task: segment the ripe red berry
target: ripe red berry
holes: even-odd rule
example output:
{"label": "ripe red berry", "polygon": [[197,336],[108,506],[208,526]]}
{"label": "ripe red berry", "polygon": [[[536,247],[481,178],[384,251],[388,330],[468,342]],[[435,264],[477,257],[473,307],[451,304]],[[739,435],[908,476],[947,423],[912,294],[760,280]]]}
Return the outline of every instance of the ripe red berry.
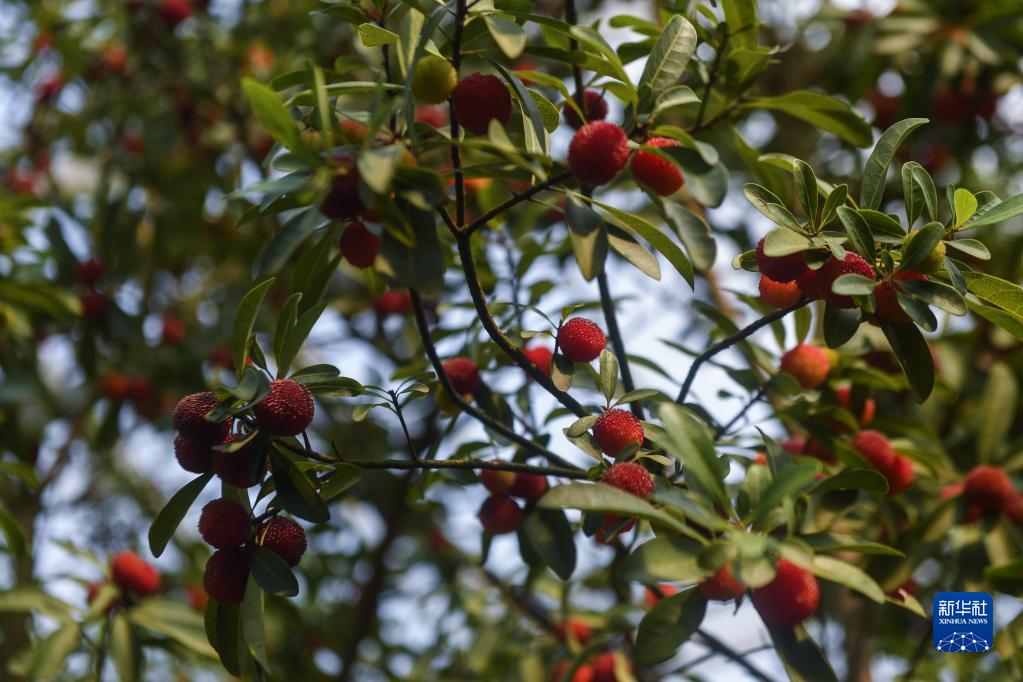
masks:
{"label": "ripe red berry", "polygon": [[558,333],[557,340],[558,346],[566,357],[573,362],[590,362],[599,356],[606,345],[606,338],[599,326],[586,318],[572,318],[563,324]]}
{"label": "ripe red berry", "polygon": [[799,275],[796,280],[799,290],[803,297],[809,300],[819,300],[822,296],[817,278],[817,271],[807,267]]}
{"label": "ripe red berry", "polygon": [[145,561],[135,553],[130,551],[120,551],[111,560],[110,567],[112,580],[121,590],[138,597],[152,596],[160,591],[162,583],[160,574],[155,567]]}
{"label": "ripe red berry", "polygon": [[276,553],[293,567],[298,565],[307,548],[307,540],[305,531],[298,523],[289,518],[277,516],[267,523],[263,525],[257,534],[260,544]]}
{"label": "ripe red berry", "polygon": [[891,461],[887,469],[881,472],[888,481],[889,489],[888,495],[895,495],[900,493],[909,488],[913,481],[915,476],[911,460],[905,456],[896,455]]}
{"label": "ripe red berry", "polygon": [[224,498],[220,498],[211,501],[203,507],[198,524],[199,533],[207,543],[218,549],[227,549],[237,547],[243,544],[249,536],[250,528],[250,521],[249,514],[243,506],[235,501]]}
{"label": "ripe red berry", "polygon": [[[256,446],[255,441],[251,441],[234,452],[213,451],[213,463],[212,468],[215,474],[224,482],[239,488],[246,488],[254,486],[262,480],[266,465],[266,458]],[[241,436],[231,435],[225,439],[224,444],[233,442]]]}
{"label": "ripe red berry", "polygon": [[832,291],[832,285],[837,278],[846,274],[856,274],[873,280],[875,275],[873,267],[857,254],[852,252],[847,252],[844,259],[831,258],[820,269],[817,273],[817,282],[822,298],[833,306],[840,308],[852,308],[856,305],[852,296],[839,294]]}
{"label": "ripe red berry", "polygon": [[897,456],[888,439],[884,434],[874,430],[863,430],[856,435],[852,442],[852,446],[870,462],[874,467],[883,472],[892,466],[892,460]]}
{"label": "ripe red berry", "polygon": [[194,11],[191,0],[160,0],[157,10],[167,27],[172,29],[192,15]]}
{"label": "ripe red berry", "polygon": [[512,105],[511,97],[507,88],[497,76],[474,73],[460,79],[452,94],[453,115],[458,123],[473,134],[486,135],[491,120],[496,120],[503,125],[507,125],[511,117]]}
{"label": "ripe red berry", "polygon": [[374,234],[360,221],[353,221],[345,230],[339,239],[339,248],[344,259],[354,266],[360,268],[372,267],[381,248],[381,238]]}
{"label": "ripe red berry", "polygon": [[263,431],[275,436],[295,436],[306,430],[313,421],[315,407],[312,394],[307,387],[293,380],[274,380],[270,386],[270,392],[265,399],[253,408],[253,413]]}
{"label": "ripe red berry", "polygon": [[817,458],[823,461],[833,461],[833,457],[829,450],[819,441],[815,439],[802,436],[790,436],[780,443],[781,448],[789,453]]}
{"label": "ripe red berry", "polygon": [[441,128],[448,125],[447,108],[446,106],[429,105],[416,107],[414,114],[414,121],[424,123],[435,128]]}
{"label": "ripe red berry", "polygon": [[778,309],[786,308],[798,302],[801,297],[801,293],[798,286],[797,282],[777,282],[762,274],[759,281],[759,288],[760,298],[767,304]]}
{"label": "ripe red berry", "polygon": [[769,256],[764,253],[764,246],[766,237],[760,239],[756,248],[756,260],[761,274],[776,282],[784,283],[794,281],[808,269],[802,253],[798,252],[784,256]]}
{"label": "ripe red berry", "polygon": [[[621,682],[617,674],[615,668],[616,664],[615,659],[615,653],[608,651],[599,653],[593,660],[592,667],[592,675],[591,682]],[[634,673],[635,668],[631,661],[629,663]]]}
{"label": "ripe red berry", "polygon": [[1005,503],[1003,508],[1003,512],[1007,519],[1016,526],[1023,522],[1023,496],[1014,490],[1013,493]]}
{"label": "ripe red berry", "polygon": [[650,473],[641,465],[635,462],[626,462],[612,465],[601,477],[603,483],[622,490],[643,499],[649,499],[655,489],[654,481]]}
{"label": "ripe red berry", "polygon": [[[858,420],[861,427],[865,427],[873,421],[876,413],[876,404],[874,400],[868,397],[863,402]],[[852,402],[852,390],[850,386],[843,386],[836,389],[835,393],[837,401],[845,410],[850,411],[853,409]]]}
{"label": "ripe red berry", "polygon": [[[634,179],[648,186],[656,193],[661,196],[668,196],[681,188],[684,183],[684,178],[678,166],[671,161],[648,151],[641,149],[636,152],[631,161],[630,168]],[[662,137],[654,137],[644,143],[644,147],[650,147],[659,148],[680,146],[676,140]]]}
{"label": "ripe red berry", "polygon": [[79,296],[79,300],[82,312],[82,317],[87,320],[96,321],[103,319],[106,313],[108,303],[108,299],[106,295],[95,291],[86,291]]}
{"label": "ripe red berry", "polygon": [[342,154],[335,157],[338,167],[330,189],[321,203],[320,210],[323,215],[333,220],[350,220],[355,218],[362,212],[364,205],[358,193],[360,175],[354,159],[349,154]]}
{"label": "ripe red berry", "polygon": [[819,387],[826,379],[830,370],[830,359],[826,350],[814,345],[801,343],[788,351],[781,357],[780,370],[793,375],[804,389],[813,389]]}
{"label": "ripe red berry", "polygon": [[746,588],[744,584],[733,577],[727,564],[725,564],[712,576],[699,583],[698,588],[706,600],[728,601],[739,598],[745,592]]}
{"label": "ripe red berry", "polygon": [[621,127],[613,123],[602,121],[593,121],[585,125],[576,132],[570,144],[568,154],[568,164],[571,170],[582,183],[589,185],[600,185],[611,181],[625,165],[629,157],[628,137]]}
{"label": "ripe red berry", "polygon": [[122,400],[128,397],[129,383],[128,377],[121,373],[116,371],[109,371],[100,378],[100,385],[99,389],[102,396],[111,400]]}
{"label": "ripe red berry", "polygon": [[566,621],[560,621],[555,624],[555,632],[559,640],[566,641],[570,632],[577,644],[584,645],[591,639],[593,632],[589,625],[577,618],[570,616]]}
{"label": "ripe red berry", "polygon": [[[587,88],[584,92],[584,113],[587,122],[602,120],[607,116],[608,110],[608,104],[605,98],[597,91]],[[579,115],[573,107],[566,104],[563,111],[566,122],[574,129],[578,130],[584,124]]]}
{"label": "ripe red berry", "polygon": [[913,271],[898,271],[892,281],[881,282],[874,291],[876,304],[875,309],[875,315],[878,321],[899,324],[911,323],[911,319],[902,308],[897,299],[897,292],[902,290],[899,282],[908,280],[915,281],[927,280],[924,275]]}
{"label": "ripe red berry", "polygon": [[975,467],[968,473],[964,480],[963,496],[967,503],[975,505],[985,514],[993,514],[1002,512],[1006,505],[1016,493],[1006,471],[996,467],[982,464]]}
{"label": "ripe red berry", "polygon": [[657,605],[661,600],[672,596],[679,593],[679,589],[669,584],[662,584],[657,586],[658,590],[656,591],[650,588],[646,588],[644,594],[644,602],[647,609],[650,609]]}
{"label": "ripe red berry", "polygon": [[633,444],[642,444],[644,437],[644,429],[642,423],[629,411],[618,408],[613,408],[607,410],[600,415],[593,426],[593,434],[599,446],[604,453],[614,457],[627,447]]}
{"label": "ripe red berry", "polygon": [[171,346],[175,346],[179,345],[184,341],[186,330],[184,323],[178,318],[171,314],[165,314],[162,318],[162,328],[161,339],[163,344]]}
{"label": "ripe red berry", "polygon": [[793,628],[813,615],[818,608],[820,595],[818,582],[811,572],[783,559],[776,564],[776,575],[773,581],[752,591],[752,601],[765,622],[775,628]]}
{"label": "ripe red berry", "polygon": [[174,429],[187,439],[198,442],[217,443],[222,442],[231,429],[231,418],[219,423],[207,421],[204,416],[218,405],[219,401],[212,392],[206,391],[185,396],[177,404],[173,413],[172,422]]}
{"label": "ripe red berry", "polygon": [[[481,469],[479,477],[480,481],[486,489],[492,493],[499,494],[508,494],[514,486],[519,475],[515,472],[509,471],[502,471],[491,469]],[[495,460],[495,462],[501,462],[501,460]]]}
{"label": "ripe red berry", "polygon": [[386,318],[392,315],[403,315],[408,314],[412,308],[410,293],[406,290],[399,290],[397,291],[389,290],[384,292],[379,296],[372,300],[371,304],[378,317],[382,318]]}
{"label": "ripe red berry", "polygon": [[205,441],[192,441],[179,434],[174,441],[174,449],[176,458],[181,467],[187,471],[198,474],[210,472],[213,468],[214,451],[211,444]]}
{"label": "ripe red berry", "polygon": [[236,604],[241,602],[244,596],[249,573],[249,563],[247,555],[242,548],[216,550],[208,560],[205,567],[203,581],[204,588],[208,596],[221,604]]}
{"label": "ripe red berry", "polygon": [[455,391],[461,395],[472,394],[479,388],[482,382],[476,363],[471,358],[457,357],[446,361],[442,365],[443,369]]}
{"label": "ripe red berry", "polygon": [[528,502],[534,501],[542,496],[548,488],[547,478],[539,474],[517,473],[515,476],[514,483],[509,492],[511,496],[520,498]]}
{"label": "ripe red berry", "polygon": [[[574,674],[572,675],[571,682],[595,682],[593,666],[583,663],[576,667]],[[561,660],[555,667],[552,674],[551,682],[561,682],[571,665],[571,662],[567,660]]]}
{"label": "ripe red berry", "polygon": [[536,365],[541,372],[547,376],[551,376],[551,368],[553,357],[553,353],[549,348],[541,346],[529,347],[523,349],[523,354],[532,362]]}
{"label": "ripe red berry", "polygon": [[523,519],[522,511],[516,502],[506,495],[491,495],[484,502],[479,511],[479,518],[485,531],[492,534],[500,534],[514,532],[520,527]]}
{"label": "ripe red berry", "polygon": [[105,272],[105,268],[101,260],[95,257],[84,260],[76,266],[76,278],[81,285],[88,287],[92,287],[101,280]]}

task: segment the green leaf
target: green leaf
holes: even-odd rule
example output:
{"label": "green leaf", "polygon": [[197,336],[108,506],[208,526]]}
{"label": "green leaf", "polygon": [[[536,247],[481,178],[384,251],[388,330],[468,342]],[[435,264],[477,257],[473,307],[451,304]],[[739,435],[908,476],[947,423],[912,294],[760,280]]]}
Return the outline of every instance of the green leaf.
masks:
{"label": "green leaf", "polygon": [[896,324],[882,323],[881,327],[906,375],[913,393],[918,402],[924,402],[931,393],[934,383],[934,368],[932,355],[925,339],[914,324]]}
{"label": "green leaf", "polygon": [[521,55],[526,44],[526,36],[522,26],[511,20],[495,15],[486,15],[484,20],[489,32],[495,43],[508,59],[515,60]]}
{"label": "green leaf", "polygon": [[844,102],[828,95],[819,92],[807,90],[800,90],[773,97],[766,97],[755,99],[742,105],[744,108],[766,109],[783,112],[796,117],[816,127],[831,133],[857,147],[868,147],[872,141],[871,128],[860,113]]}
{"label": "green leaf", "polygon": [[257,285],[244,296],[239,305],[232,332],[232,354],[237,377],[240,381],[245,370],[249,339],[252,333],[257,315],[267,292],[274,282],[274,278],[270,278]]}
{"label": "green leaf", "polygon": [[900,265],[902,269],[912,270],[929,257],[938,243],[942,241],[944,234],[944,226],[937,222],[931,222],[923,226],[911,234],[903,251]]}
{"label": "green leaf", "polygon": [[781,505],[784,500],[793,498],[812,482],[821,469],[819,462],[809,462],[790,466],[780,470],[770,485],[762,494],[759,501],[748,523],[755,525],[761,521],[771,512]]}
{"label": "green leaf", "polygon": [[804,541],[818,553],[835,553],[854,552],[869,555],[904,557],[903,553],[896,549],[880,543],[865,539],[843,534],[823,532],[799,536]]}
{"label": "green leaf", "polygon": [[647,583],[654,583],[662,581],[678,581],[695,582],[707,576],[709,572],[700,566],[697,557],[702,547],[691,539],[679,537],[657,537],[641,545],[632,552],[621,566],[621,574],[624,579]]}
{"label": "green leaf", "polygon": [[802,225],[782,203],[780,199],[766,188],[754,183],[747,183],[744,187],[744,195],[763,215],[779,225],[800,234],[804,231]]}
{"label": "green leaf", "polygon": [[928,215],[931,221],[938,221],[938,215],[937,191],[933,180],[928,172],[921,165],[914,162],[905,164],[911,168],[910,172],[915,185],[920,188],[922,199]]}
{"label": "green leaf", "polygon": [[158,513],[150,527],[148,535],[150,550],[155,557],[160,557],[168,543],[182,520],[198,496],[213,477],[213,473],[206,473],[199,476],[178,490]]}
{"label": "green leaf", "polygon": [[858,212],[850,208],[844,206],[837,208],[837,214],[844,227],[856,252],[871,264],[875,263],[876,257],[875,241],[869,226],[863,216]]}
{"label": "green leaf", "polygon": [[312,329],[328,304],[321,303],[305,311],[289,330],[281,347],[277,352],[278,378],[286,376],[287,372]]}
{"label": "green leaf", "polygon": [[886,182],[887,170],[898,149],[910,132],[929,121],[924,118],[909,118],[896,123],[882,134],[870,155],[865,166],[859,203],[861,208],[876,209],[880,207]]}
{"label": "green leaf", "polygon": [[976,452],[979,462],[990,462],[998,452],[999,448],[1004,446],[1013,423],[1018,412],[1019,385],[1012,370],[1004,363],[998,362],[990,368],[975,419],[977,430]]}
{"label": "green leaf", "polygon": [[0,592],[0,613],[37,613],[58,620],[65,620],[69,618],[72,611],[71,605],[51,595],[36,587],[16,587],[9,590]]}
{"label": "green leaf", "polygon": [[113,662],[119,678],[123,682],[132,682],[137,679],[138,661],[135,654],[135,637],[128,616],[121,610],[115,612],[109,623],[110,632],[109,637],[109,655]]}
{"label": "green leaf", "polygon": [[255,543],[249,543],[246,548],[249,558],[251,574],[254,579],[265,592],[279,596],[294,596],[298,594],[299,590],[298,582],[286,561],[273,551]]}
{"label": "green leaf", "polygon": [[44,639],[36,644],[30,649],[26,665],[27,678],[34,680],[47,679],[55,676],[63,669],[66,659],[80,647],[82,640],[82,634],[79,624],[72,622],[63,622],[60,627]]}
{"label": "green leaf", "polygon": [[26,546],[26,539],[23,532],[14,516],[0,504],[0,532],[2,532],[6,540],[8,551],[16,557],[21,557],[25,556]]}
{"label": "green leaf", "polygon": [[242,654],[243,648],[241,638],[240,605],[234,604],[228,605],[216,604],[214,630],[216,634],[216,651],[222,664],[227,671],[236,677],[241,677],[242,671]]}
{"label": "green leaf", "polygon": [[821,226],[826,226],[836,217],[838,208],[845,205],[848,195],[848,186],[844,184],[840,184],[833,189],[828,195],[822,213],[820,223]]}
{"label": "green leaf", "polygon": [[833,283],[831,288],[833,292],[838,294],[855,296],[860,295],[870,295],[874,290],[878,282],[871,278],[853,273],[838,276]]}
{"label": "green leaf", "polygon": [[888,490],[887,479],[878,471],[871,469],[846,469],[821,481],[810,493],[815,494],[823,493],[831,491],[860,490],[877,495],[887,494]]}
{"label": "green leaf", "polygon": [[304,150],[297,124],[278,97],[272,90],[250,78],[243,78],[242,83],[242,89],[252,108],[254,113],[261,124],[273,138],[292,151],[300,152]]}
{"label": "green leaf", "polygon": [[[161,597],[145,599],[133,607],[130,612],[131,621],[138,627],[143,627],[170,638],[194,652],[205,657],[214,658],[217,654],[208,643],[203,631],[203,617],[183,602]],[[211,599],[210,604],[215,604]]]}
{"label": "green leaf", "polygon": [[321,487],[320,494],[325,503],[330,503],[356,484],[362,479],[363,472],[359,467],[352,465],[339,463],[334,466],[334,471]]}
{"label": "green leaf", "polygon": [[279,313],[273,338],[273,354],[278,360],[278,365],[277,379],[286,377],[287,367],[280,367],[281,350],[285,342],[288,333],[294,325],[297,318],[297,307],[302,295],[300,291],[289,296]]}
{"label": "green leaf", "polygon": [[444,265],[443,255],[437,233],[436,217],[433,212],[408,206],[403,208],[411,222],[414,236],[414,244],[410,246],[399,241],[390,230],[384,230],[380,254],[377,261],[380,272],[393,278],[406,287],[413,288],[425,294],[431,294],[439,291],[443,281]]}
{"label": "green leaf", "polygon": [[767,233],[764,244],[764,253],[769,256],[778,257],[802,252],[812,248],[813,244],[808,238],[787,228],[776,228]]}
{"label": "green leaf", "polygon": [[728,512],[732,509],[731,501],[724,487],[723,476],[709,431],[704,423],[686,408],[670,403],[665,403],[660,406],[659,415],[668,440],[662,444],[668,452],[682,463],[685,470],[685,479],[690,488]]}
{"label": "green leaf", "polygon": [[573,195],[568,195],[565,204],[565,214],[575,258],[584,279],[591,281],[604,271],[608,243],[606,227],[603,220],[593,209]]}
{"label": "green leaf", "polygon": [[728,33],[730,44],[736,48],[752,49],[758,47],[759,33],[759,24],[756,0],[722,0],[721,4],[728,29]]}
{"label": "green leaf", "polygon": [[1019,194],[993,205],[982,213],[980,211],[974,216],[974,220],[968,221],[964,228],[971,228],[994,224],[998,223],[1021,214],[1023,214],[1023,194]]}
{"label": "green leaf", "polygon": [[665,201],[660,204],[664,217],[675,229],[687,251],[695,269],[703,271],[712,267],[716,259],[717,245],[710,226],[705,219],[678,203],[669,201]]}
{"label": "green leaf", "polygon": [[609,349],[605,348],[601,353],[599,359],[599,368],[600,386],[607,402],[611,401],[617,388],[619,367],[617,359]]}
{"label": "green leaf", "polygon": [[624,516],[636,516],[686,534],[693,534],[692,530],[676,518],[654,507],[644,500],[619,489],[600,483],[573,482],[554,487],[540,498],[538,506],[544,509],[561,509],[570,508],[585,511],[595,511],[612,513]]}
{"label": "green leaf", "polygon": [[276,498],[284,509],[296,516],[314,523],[322,523],[329,520],[331,514],[307,475],[287,456],[275,447],[270,450],[271,467],[277,494]]}
{"label": "green leaf", "polygon": [[640,620],[634,652],[637,662],[646,665],[662,662],[672,657],[678,649],[696,632],[703,620],[707,603],[697,589],[690,589],[661,600]]}
{"label": "green leaf", "polygon": [[884,592],[877,582],[860,569],[853,565],[829,556],[814,555],[810,570],[818,577],[841,584],[858,592],[877,603],[882,604],[886,601]]}
{"label": "green leaf", "polygon": [[811,167],[803,161],[797,159],[794,163],[794,172],[797,195],[811,224],[815,224],[818,210],[818,185],[816,177]]}
{"label": "green leaf", "polygon": [[573,530],[562,510],[537,509],[527,514],[520,532],[520,543],[523,538],[543,561],[562,580],[569,580],[576,566],[576,550]]}
{"label": "green leaf", "polygon": [[654,45],[646,62],[638,84],[642,89],[653,94],[659,94],[679,80],[696,47],[697,37],[695,28],[688,20],[679,14],[675,14],[664,28]]}
{"label": "green leaf", "polygon": [[[549,153],[549,139],[544,119],[536,101],[517,76],[508,71],[504,66],[496,62],[492,62],[495,67],[512,87],[525,115],[524,127],[527,119],[532,128],[532,132],[539,146],[539,152],[544,155]],[[513,22],[508,22],[517,27],[519,26]]]}
{"label": "green leaf", "polygon": [[978,206],[978,202],[976,197],[966,189],[960,188],[955,190],[954,196],[955,218],[954,227],[959,228],[976,213]]}
{"label": "green leaf", "polygon": [[839,682],[824,653],[809,635],[803,625],[790,629],[780,629],[767,626],[775,648],[785,667],[791,682]]}
{"label": "green leaf", "polygon": [[365,47],[376,47],[396,43],[400,40],[398,35],[373,23],[366,22],[359,25],[357,30],[360,40]]}
{"label": "green leaf", "polygon": [[825,306],[823,325],[825,341],[829,348],[838,348],[851,339],[858,329],[861,319],[861,314],[859,308],[846,309],[838,308],[829,304]]}
{"label": "green leaf", "polygon": [[254,577],[250,574],[240,609],[240,621],[243,641],[255,661],[266,671],[270,668],[266,650],[264,622],[264,599],[263,592],[258,588]]}
{"label": "green leaf", "polygon": [[927,303],[934,305],[945,311],[958,316],[965,315],[967,308],[965,300],[961,294],[952,287],[939,281],[925,281],[907,280],[900,285],[904,291]]}
{"label": "green leaf", "polygon": [[974,239],[968,239],[963,238],[946,241],[946,247],[956,250],[980,260],[991,260],[991,254],[988,248],[984,243]]}

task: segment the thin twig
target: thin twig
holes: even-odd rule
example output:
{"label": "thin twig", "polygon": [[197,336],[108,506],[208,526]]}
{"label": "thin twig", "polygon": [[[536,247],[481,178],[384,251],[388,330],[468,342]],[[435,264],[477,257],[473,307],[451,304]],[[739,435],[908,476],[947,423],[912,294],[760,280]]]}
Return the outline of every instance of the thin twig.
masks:
{"label": "thin twig", "polygon": [[413,444],[409,431],[397,393],[393,390],[389,390],[388,393],[391,399],[392,404],[397,415],[404,435],[409,452],[413,459],[417,459],[418,455],[416,449]]}
{"label": "thin twig", "polygon": [[481,216],[473,221],[461,231],[465,234],[470,235],[494,218],[520,203],[531,198],[537,194],[571,178],[573,174],[569,171],[565,171],[546,180],[532,185],[525,190],[512,196],[486,212]]}
{"label": "thin twig", "polygon": [[705,86],[694,128],[699,129],[703,121],[711,89],[716,81],[719,68],[728,44],[728,35],[725,33],[716,52],[714,61]]}
{"label": "thin twig", "polygon": [[744,328],[718,342],[696,357],[691,366],[675,402],[683,405],[700,366],[710,358],[744,340],[760,329],[784,317],[790,313],[810,303],[809,299],[802,299],[796,303],[788,307],[773,312],[760,318]]}
{"label": "thin twig", "polygon": [[766,384],[760,386],[747,402],[736,415],[725,424],[721,426],[716,430],[714,438],[715,442],[723,436],[763,397],[766,391]]}
{"label": "thin twig", "polygon": [[[609,287],[606,273],[602,272],[597,277],[602,309],[613,350],[617,357],[623,385],[626,392],[634,391],[635,387],[622,335],[617,320],[616,311]],[[629,405],[634,416],[641,420],[645,418],[643,409],[638,401],[634,401]]]}
{"label": "thin twig", "polygon": [[698,629],[696,632],[704,641],[708,647],[729,659],[742,667],[752,676],[762,682],[773,682],[772,678],[766,675],[750,663],[740,654],[717,638],[702,629]]}
{"label": "thin twig", "polygon": [[[464,176],[462,166],[460,149],[458,142],[460,135],[460,126],[454,111],[453,99],[449,99],[449,110],[450,132],[451,139],[450,152],[455,183],[456,221],[457,228],[462,229],[465,224],[466,204],[465,199]],[[459,73],[462,56],[461,52],[464,24],[467,11],[466,0],[457,0],[454,33],[452,44],[452,61],[455,72]]]}

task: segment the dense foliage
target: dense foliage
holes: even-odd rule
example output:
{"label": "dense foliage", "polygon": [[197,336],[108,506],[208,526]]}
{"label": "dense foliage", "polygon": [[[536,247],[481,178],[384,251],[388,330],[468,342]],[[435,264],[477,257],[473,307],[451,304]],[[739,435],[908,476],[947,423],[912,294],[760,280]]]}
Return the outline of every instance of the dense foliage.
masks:
{"label": "dense foliage", "polygon": [[[232,675],[249,679],[657,680],[747,676],[760,679],[1019,679],[1023,554],[1019,397],[1023,319],[1020,254],[1023,16],[1018,0],[909,0],[875,13],[823,4],[793,18],[790,3],[747,0],[651,3],[398,0],[2,2],[5,85],[24,107],[11,117],[0,200],[0,585],[0,662],[8,679],[164,679]],[[940,655],[930,644],[930,597],[959,589],[993,592],[1001,630],[985,655]]]}

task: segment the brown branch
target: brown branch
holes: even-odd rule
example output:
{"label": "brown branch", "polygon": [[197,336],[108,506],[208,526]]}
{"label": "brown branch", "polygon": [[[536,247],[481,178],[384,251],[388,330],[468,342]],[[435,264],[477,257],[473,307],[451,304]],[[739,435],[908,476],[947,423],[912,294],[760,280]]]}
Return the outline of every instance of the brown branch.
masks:
{"label": "brown branch", "polygon": [[536,183],[520,193],[514,194],[508,199],[488,211],[464,228],[463,233],[470,235],[494,218],[518,204],[555,185],[570,179],[573,174],[569,171],[565,171],[542,182]]}
{"label": "brown branch", "polygon": [[[465,198],[464,175],[462,167],[460,149],[458,142],[460,135],[460,126],[454,111],[453,99],[449,99],[449,115],[451,142],[450,152],[455,183],[456,221],[457,228],[462,229],[465,224],[466,205]],[[452,44],[452,61],[456,74],[460,71],[462,41],[465,19],[467,11],[466,0],[457,0],[454,33]]]}

